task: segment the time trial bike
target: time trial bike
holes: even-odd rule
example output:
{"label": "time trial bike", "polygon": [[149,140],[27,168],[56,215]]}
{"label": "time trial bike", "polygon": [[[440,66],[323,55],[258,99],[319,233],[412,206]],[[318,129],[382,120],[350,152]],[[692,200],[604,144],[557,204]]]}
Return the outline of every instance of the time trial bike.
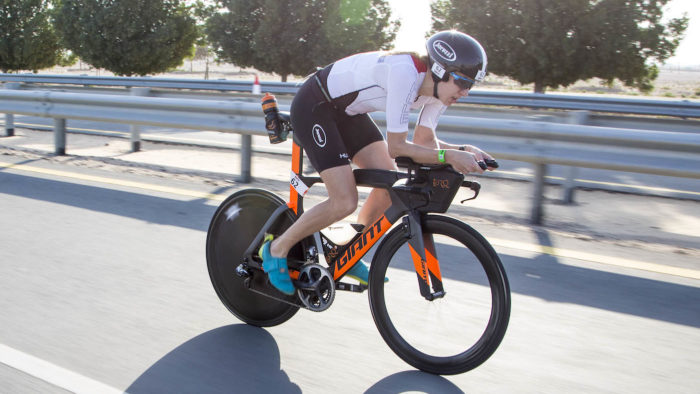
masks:
{"label": "time trial bike", "polygon": [[[301,308],[317,312],[327,310],[335,300],[336,291],[363,292],[368,290],[370,307],[376,327],[386,343],[401,359],[418,369],[435,374],[456,374],[468,371],[482,364],[494,353],[504,337],[510,317],[510,291],[506,273],[497,253],[484,237],[465,222],[443,215],[462,186],[470,189],[474,195],[461,202],[476,198],[481,187],[478,182],[464,180],[464,176],[447,165],[423,165],[406,158],[396,159],[400,171],[354,169],[357,185],[387,189],[393,203],[380,219],[366,227],[354,224],[349,225],[352,235],[349,241],[333,240],[333,231],[324,230],[299,242],[288,254],[289,271],[296,289],[294,295],[285,295],[270,285],[258,252],[266,234],[280,235],[303,213],[303,197],[312,185],[322,183],[321,178],[303,175],[303,150],[295,141],[292,150],[292,168],[288,201],[267,190],[251,188],[235,192],[218,207],[209,226],[206,245],[208,271],[215,291],[228,310],[245,323],[262,327],[279,325],[292,317]],[[371,259],[368,285],[349,280],[346,273],[381,240]],[[292,131],[288,113],[280,113],[280,121],[286,132]],[[322,249],[325,262],[321,263],[318,255]]]}

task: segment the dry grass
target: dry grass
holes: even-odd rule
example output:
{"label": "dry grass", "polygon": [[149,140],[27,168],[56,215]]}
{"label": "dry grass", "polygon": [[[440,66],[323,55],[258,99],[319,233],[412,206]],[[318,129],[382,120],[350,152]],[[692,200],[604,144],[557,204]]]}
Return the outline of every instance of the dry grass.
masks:
{"label": "dry grass", "polygon": [[[594,79],[579,81],[572,85],[555,89],[548,89],[547,92],[622,95],[677,98],[691,98],[696,99],[700,98],[700,68],[698,69],[686,69],[682,70],[662,69],[655,83],[655,89],[649,93],[641,93],[636,89],[628,87],[616,80],[612,86],[608,86],[599,79]],[[533,91],[535,85],[522,85],[506,77],[490,76],[484,86],[495,89],[505,89],[519,91]]]}

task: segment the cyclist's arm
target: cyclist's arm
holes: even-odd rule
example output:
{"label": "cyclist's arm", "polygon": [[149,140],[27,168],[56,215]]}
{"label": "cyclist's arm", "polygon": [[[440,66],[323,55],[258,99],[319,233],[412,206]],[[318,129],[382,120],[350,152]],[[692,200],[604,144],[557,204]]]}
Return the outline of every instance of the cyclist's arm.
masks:
{"label": "cyclist's arm", "polygon": [[448,143],[441,140],[437,140],[438,143],[441,149],[451,149],[462,150],[463,147],[465,151],[473,153],[476,156],[477,160],[482,161],[486,159],[494,160],[492,156],[481,149],[473,145],[466,144],[458,145]]}
{"label": "cyclist's arm", "polygon": [[478,160],[493,159],[490,155],[478,148],[472,145],[457,145],[448,143],[437,138],[435,131],[440,117],[444,112],[447,107],[437,100],[432,100],[422,108],[420,113],[414,135],[413,142],[420,145],[428,147],[444,149],[459,149],[463,147],[465,151],[475,154]]}
{"label": "cyclist's arm", "polygon": [[414,132],[413,139],[413,143],[429,148],[436,149],[440,147],[444,149],[453,149],[448,147],[447,148],[441,147],[443,146],[438,139],[433,129],[422,125],[417,125]]}
{"label": "cyclist's arm", "polygon": [[438,149],[443,149],[450,150],[448,149],[458,150],[463,146],[465,151],[473,153],[476,157],[476,161],[482,161],[485,159],[493,159],[493,157],[476,146],[470,145],[457,145],[448,143],[438,139],[434,130],[430,128],[421,125],[417,125],[414,132],[413,143],[429,148]]}
{"label": "cyclist's arm", "polygon": [[[416,162],[427,164],[439,164],[439,150],[435,147],[429,147],[416,143],[407,140],[408,132],[387,132],[387,142],[390,156],[393,158],[404,156],[412,158]],[[477,162],[475,155],[470,152],[455,150],[446,150],[445,157],[445,162],[452,165],[455,170],[463,173],[474,172],[483,173]]]}

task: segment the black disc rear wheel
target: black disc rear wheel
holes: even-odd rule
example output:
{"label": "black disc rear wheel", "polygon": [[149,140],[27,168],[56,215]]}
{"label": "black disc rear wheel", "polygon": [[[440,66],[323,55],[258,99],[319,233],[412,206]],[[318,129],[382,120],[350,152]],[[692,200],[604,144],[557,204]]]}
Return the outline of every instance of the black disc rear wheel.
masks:
{"label": "black disc rear wheel", "polygon": [[[219,207],[213,217],[208,231],[206,249],[208,271],[215,291],[228,310],[241,320],[255,326],[272,326],[280,324],[288,320],[298,311],[298,307],[251,291],[244,284],[245,279],[236,274],[235,270],[243,261],[244,253],[273,212],[285,202],[281,198],[268,191],[260,189],[247,189],[235,193],[226,199]],[[268,232],[278,236],[294,222],[294,216],[291,211],[282,215]],[[266,287],[270,286],[266,275],[261,271],[256,270],[251,278],[256,288]],[[289,257],[299,261],[303,260],[304,253],[302,245],[297,245],[290,252]],[[296,295],[286,297],[288,301],[295,302]]]}

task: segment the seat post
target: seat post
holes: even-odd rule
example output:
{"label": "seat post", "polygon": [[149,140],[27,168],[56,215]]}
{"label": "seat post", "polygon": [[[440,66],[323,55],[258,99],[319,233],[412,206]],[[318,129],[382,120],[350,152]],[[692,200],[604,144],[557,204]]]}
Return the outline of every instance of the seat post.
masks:
{"label": "seat post", "polygon": [[[292,173],[298,177],[302,177],[303,163],[303,148],[298,144],[293,137],[292,152]],[[290,181],[290,195],[288,204],[288,208],[292,209],[297,216],[301,215],[303,212],[303,206],[299,194]],[[291,173],[290,176],[294,176]]]}

